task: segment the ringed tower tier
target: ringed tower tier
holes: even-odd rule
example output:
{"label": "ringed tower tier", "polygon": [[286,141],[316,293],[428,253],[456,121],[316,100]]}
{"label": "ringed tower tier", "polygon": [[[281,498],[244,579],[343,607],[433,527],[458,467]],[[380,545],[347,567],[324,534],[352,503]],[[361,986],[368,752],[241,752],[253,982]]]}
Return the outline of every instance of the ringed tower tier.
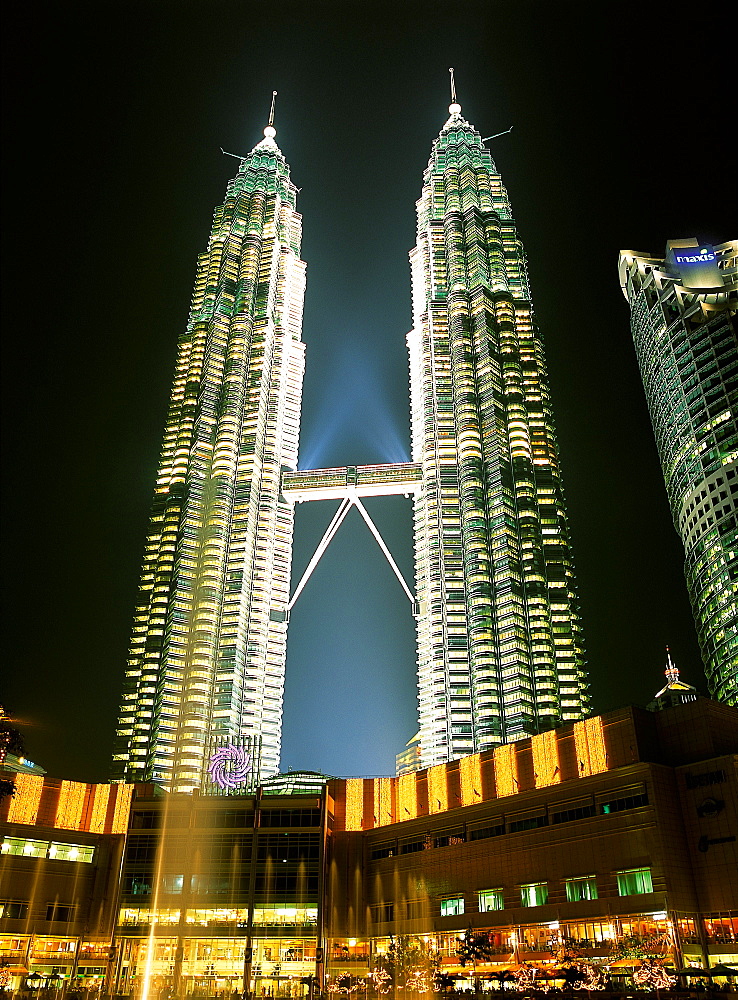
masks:
{"label": "ringed tower tier", "polygon": [[413,325],[408,337],[410,367],[412,458],[422,469],[422,486],[414,495],[420,742],[424,767],[521,738],[588,715],[589,699],[574,575],[542,340],[534,318],[524,252],[501,177],[478,131],[464,119],[454,96],[448,120],[434,143],[417,208],[417,244],[410,254],[413,295]]}
{"label": "ringed tower tier", "polygon": [[205,783],[208,751],[212,741],[261,744],[261,774],[278,772],[279,764],[294,507],[280,496],[281,472],[296,469],[304,357],[301,333],[306,264],[300,259],[301,219],[296,210],[296,191],[270,119],[263,138],[242,161],[215,213],[207,249],[199,258],[189,319],[179,342],[174,381],[158,473],[114,753],[113,779],[126,781],[153,780],[175,791],[189,791]]}

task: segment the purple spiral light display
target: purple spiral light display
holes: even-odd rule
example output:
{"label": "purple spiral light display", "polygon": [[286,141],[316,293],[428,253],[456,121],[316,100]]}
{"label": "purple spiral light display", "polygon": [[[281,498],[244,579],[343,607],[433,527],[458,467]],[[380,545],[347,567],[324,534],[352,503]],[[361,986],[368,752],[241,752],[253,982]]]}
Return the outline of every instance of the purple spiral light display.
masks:
{"label": "purple spiral light display", "polygon": [[252,763],[250,755],[243,748],[230,744],[219,748],[211,754],[208,766],[208,770],[211,780],[217,784],[221,789],[234,789],[246,781],[252,769]]}

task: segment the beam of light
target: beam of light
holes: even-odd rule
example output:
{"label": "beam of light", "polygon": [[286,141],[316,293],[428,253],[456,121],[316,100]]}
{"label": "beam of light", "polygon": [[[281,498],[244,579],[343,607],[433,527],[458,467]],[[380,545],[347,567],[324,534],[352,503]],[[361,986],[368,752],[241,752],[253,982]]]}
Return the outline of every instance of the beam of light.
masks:
{"label": "beam of light", "polygon": [[[353,336],[341,341],[332,368],[323,372],[320,401],[309,426],[303,417],[302,428],[306,438],[301,442],[299,468],[306,469],[325,467],[334,464],[336,451],[350,441],[363,444],[378,461],[393,463],[409,461],[409,449],[406,442],[409,413],[405,420],[405,430],[398,426],[377,359],[368,349],[366,341]],[[361,461],[359,456],[352,460]]]}

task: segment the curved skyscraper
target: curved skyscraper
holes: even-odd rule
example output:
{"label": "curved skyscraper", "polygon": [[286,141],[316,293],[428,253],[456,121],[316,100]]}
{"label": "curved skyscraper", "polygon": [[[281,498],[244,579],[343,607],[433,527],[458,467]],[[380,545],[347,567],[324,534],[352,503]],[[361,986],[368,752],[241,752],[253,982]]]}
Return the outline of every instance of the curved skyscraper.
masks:
{"label": "curved skyscraper", "polygon": [[714,247],[692,238],[668,241],[664,258],[626,251],[620,253],[619,268],[622,290],[631,308],[631,327],[674,522],[685,548],[685,572],[711,697],[738,706],[738,403],[738,351],[736,321],[738,306],[738,242],[730,242]]}
{"label": "curved skyscraper", "polygon": [[295,208],[296,191],[270,121],[262,140],[243,160],[215,214],[206,252],[199,257],[189,320],[180,340],[174,381],[156,487],[116,741],[112,776],[119,780],[152,780],[182,792],[202,785],[212,737],[238,744],[245,737],[261,742],[261,772],[274,774],[279,765],[293,519],[293,506],[279,496],[282,470],[296,468],[304,354],[301,330],[306,265],[300,260],[301,220]]}
{"label": "curved skyscraper", "polygon": [[477,130],[465,120],[455,99],[447,121],[435,142],[418,203],[417,244],[412,252],[413,326],[409,336],[413,461],[422,465],[422,489],[415,493],[415,526],[420,734],[423,765],[433,764],[542,731],[588,714],[588,688],[584,671],[581,630],[542,341],[534,317],[524,253],[501,177]]}

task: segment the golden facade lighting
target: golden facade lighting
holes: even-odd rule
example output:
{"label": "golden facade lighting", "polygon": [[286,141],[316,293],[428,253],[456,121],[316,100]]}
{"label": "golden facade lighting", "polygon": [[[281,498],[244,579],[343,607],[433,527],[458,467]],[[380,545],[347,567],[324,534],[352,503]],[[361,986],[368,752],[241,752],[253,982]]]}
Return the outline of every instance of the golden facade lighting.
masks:
{"label": "golden facade lighting", "polygon": [[116,790],[116,798],[113,818],[110,833],[125,833],[127,829],[134,786],[119,784],[115,786]]}
{"label": "golden facade lighting", "polygon": [[42,776],[19,773],[15,776],[15,793],[11,798],[8,815],[8,822],[31,825],[35,823],[37,818],[40,800],[44,785],[44,780]]}
{"label": "golden facade lighting", "polygon": [[59,828],[75,830],[79,830],[81,825],[82,812],[88,787],[86,783],[66,781],[62,781],[54,825]]}
{"label": "golden facade lighting", "polygon": [[494,768],[496,793],[499,798],[514,794],[518,791],[517,763],[516,761],[515,744],[505,744],[494,749]]}
{"label": "golden facade lighting", "polygon": [[482,780],[480,755],[474,754],[460,759],[459,764],[462,804],[466,806],[482,801]]}
{"label": "golden facade lighting", "polygon": [[561,782],[561,774],[556,731],[550,730],[533,737],[531,741],[535,784],[536,788],[546,787]]}
{"label": "golden facade lighting", "polygon": [[92,833],[104,833],[111,786],[104,784],[99,784],[94,786],[94,799],[89,824],[89,831]]}
{"label": "golden facade lighting", "polygon": [[364,783],[363,779],[357,778],[350,778],[346,780],[346,810],[345,829],[348,831],[357,831],[362,829],[363,817],[363,799]]}
{"label": "golden facade lighting", "polygon": [[402,775],[396,779],[396,791],[398,810],[398,821],[413,819],[417,817],[417,804],[416,773]]}
{"label": "golden facade lighting", "polygon": [[446,764],[440,764],[427,770],[428,793],[429,809],[430,813],[438,813],[448,810],[448,795],[447,768]]}
{"label": "golden facade lighting", "polygon": [[599,716],[574,724],[574,734],[578,773],[581,778],[608,770],[607,755],[601,718]]}

